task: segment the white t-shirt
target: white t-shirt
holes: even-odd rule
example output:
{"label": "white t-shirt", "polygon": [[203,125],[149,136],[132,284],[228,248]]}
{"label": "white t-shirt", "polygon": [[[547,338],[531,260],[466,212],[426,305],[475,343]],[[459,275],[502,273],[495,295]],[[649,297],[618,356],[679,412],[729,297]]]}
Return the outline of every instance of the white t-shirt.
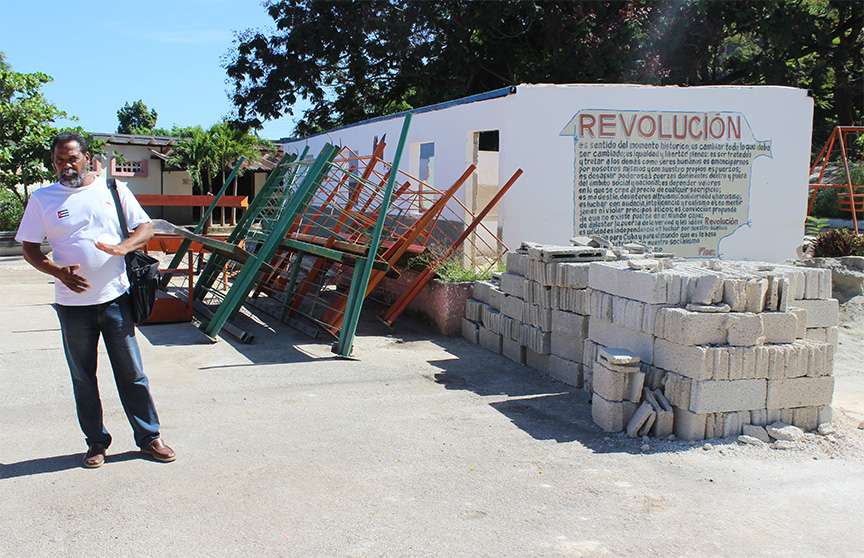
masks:
{"label": "white t-shirt", "polygon": [[[113,245],[122,242],[121,230],[113,197],[104,177],[99,177],[89,186],[70,188],[57,183],[34,191],[29,200],[16,235],[15,240],[39,243],[47,237],[53,249],[52,258],[58,266],[81,265],[76,273],[86,278],[90,288],[82,293],[75,293],[58,280],[55,284],[55,299],[58,304],[72,306],[92,305],[110,301],[127,291],[129,284],[126,276],[124,257],[108,255],[95,246],[96,241]],[[133,230],[151,220],[124,183],[117,182],[118,192],[129,228]]]}

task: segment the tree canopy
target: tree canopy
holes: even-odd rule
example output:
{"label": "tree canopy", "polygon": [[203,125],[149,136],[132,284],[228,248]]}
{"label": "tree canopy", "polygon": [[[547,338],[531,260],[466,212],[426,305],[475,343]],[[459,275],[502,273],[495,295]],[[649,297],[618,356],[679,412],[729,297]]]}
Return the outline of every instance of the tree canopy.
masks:
{"label": "tree canopy", "polygon": [[[41,73],[15,73],[5,59],[4,53],[0,52],[0,188],[9,193],[23,206],[29,197],[29,186],[57,178],[51,162],[51,144],[59,130],[52,125],[57,118],[75,119],[46,100],[41,90],[44,85],[52,81],[51,77]],[[101,145],[105,142],[94,141],[93,137],[88,137],[88,145],[93,156],[102,153]],[[82,127],[67,128],[87,136]]]}
{"label": "tree canopy", "polygon": [[839,0],[767,0],[749,3],[732,0],[636,0],[604,1],[446,0],[432,2],[405,0],[270,0],[265,4],[276,25],[275,31],[247,30],[238,36],[237,47],[225,64],[239,121],[257,128],[266,120],[292,113],[292,106],[301,99],[312,103],[298,123],[296,133],[304,135],[390,113],[433,104],[520,83],[636,83],[665,85],[766,84],[802,87],[814,90],[818,129],[853,123],[862,118],[862,107],[854,102],[864,88],[864,30],[864,3]]}
{"label": "tree canopy", "polygon": [[155,109],[150,109],[139,99],[130,105],[127,101],[122,108],[117,111],[117,115],[119,123],[116,133],[125,134],[139,134],[148,135],[152,134],[157,122],[158,115]]}

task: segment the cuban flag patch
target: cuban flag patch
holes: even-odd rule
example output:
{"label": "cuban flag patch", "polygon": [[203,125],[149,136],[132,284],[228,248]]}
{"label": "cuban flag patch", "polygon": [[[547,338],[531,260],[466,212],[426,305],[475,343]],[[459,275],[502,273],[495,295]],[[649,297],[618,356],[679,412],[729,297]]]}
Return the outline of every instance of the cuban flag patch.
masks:
{"label": "cuban flag patch", "polygon": [[69,216],[69,212],[68,209],[62,209],[57,212],[57,217],[61,219]]}

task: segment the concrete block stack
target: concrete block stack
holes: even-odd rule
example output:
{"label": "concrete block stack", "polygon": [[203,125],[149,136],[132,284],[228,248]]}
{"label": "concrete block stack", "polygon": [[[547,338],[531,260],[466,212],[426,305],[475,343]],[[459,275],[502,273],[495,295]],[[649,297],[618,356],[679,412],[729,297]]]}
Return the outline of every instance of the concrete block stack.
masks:
{"label": "concrete block stack", "polygon": [[809,431],[832,420],[833,362],[839,315],[839,303],[831,297],[831,270],[787,265],[711,260],[678,260],[629,254],[604,247],[577,246],[559,247],[525,243],[518,252],[508,254],[506,270],[498,280],[477,283],[467,306],[462,332],[470,341],[592,393],[594,421],[607,431],[667,436],[672,432],[685,440],[740,435],[745,425],[765,425],[780,421]]}
{"label": "concrete block stack", "polygon": [[[822,423],[831,421],[832,375],[838,313],[837,301],[831,298],[830,270],[741,262],[699,261],[644,261],[603,262],[592,264],[589,274],[591,309],[583,363],[595,362],[604,349],[625,348],[640,358],[646,385],[654,399],[660,389],[674,412],[674,433],[685,440],[740,435],[744,425],[765,425],[777,421],[812,430]],[[664,405],[645,394],[644,399],[655,412]],[[599,378],[586,377],[585,382],[597,395]],[[644,422],[638,432],[646,430]]]}
{"label": "concrete block stack", "polygon": [[467,300],[465,317],[462,323],[463,334],[466,338],[510,359],[550,375],[572,386],[583,387],[583,350],[588,330],[589,298],[587,294],[589,264],[607,257],[607,250],[584,246],[547,246],[525,242],[518,251],[507,254],[506,271],[493,281],[482,281],[475,284],[473,299]]}

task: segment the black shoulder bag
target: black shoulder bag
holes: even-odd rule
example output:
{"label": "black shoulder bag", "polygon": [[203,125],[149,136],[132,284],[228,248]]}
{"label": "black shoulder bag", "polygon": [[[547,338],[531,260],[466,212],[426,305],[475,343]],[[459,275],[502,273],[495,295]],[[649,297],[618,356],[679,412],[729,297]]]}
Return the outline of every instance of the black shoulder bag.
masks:
{"label": "black shoulder bag", "polygon": [[[154,304],[160,276],[158,268],[159,261],[140,250],[136,250],[128,253],[124,256],[127,275],[130,285],[130,293],[133,306],[134,320],[136,324],[144,323],[151,314]],[[116,180],[112,178],[107,181],[113,196],[121,228],[121,233],[124,239],[129,237],[128,228],[117,189]]]}

